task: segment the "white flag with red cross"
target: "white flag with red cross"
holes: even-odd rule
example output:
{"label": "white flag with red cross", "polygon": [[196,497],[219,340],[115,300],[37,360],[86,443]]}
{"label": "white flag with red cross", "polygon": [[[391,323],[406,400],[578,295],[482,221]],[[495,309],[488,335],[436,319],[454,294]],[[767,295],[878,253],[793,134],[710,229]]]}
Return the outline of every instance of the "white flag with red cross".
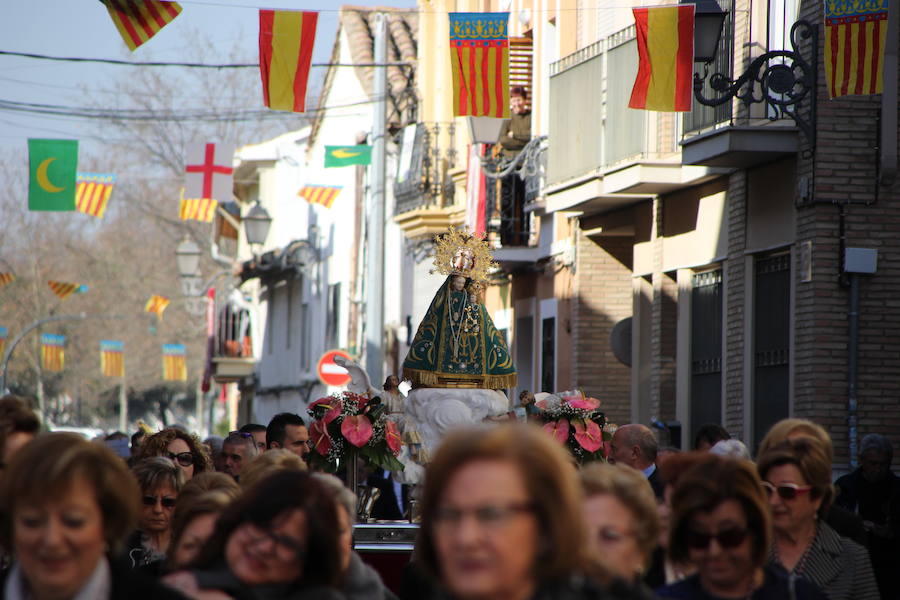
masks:
{"label": "white flag with red cross", "polygon": [[185,199],[214,199],[221,203],[229,202],[232,198],[234,145],[222,143],[188,143],[186,147]]}

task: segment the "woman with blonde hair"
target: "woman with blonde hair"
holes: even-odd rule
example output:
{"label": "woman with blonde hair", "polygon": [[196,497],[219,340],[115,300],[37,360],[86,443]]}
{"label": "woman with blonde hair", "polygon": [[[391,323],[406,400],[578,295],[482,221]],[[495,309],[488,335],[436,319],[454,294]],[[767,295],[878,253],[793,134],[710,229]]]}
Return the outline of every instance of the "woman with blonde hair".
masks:
{"label": "woman with blonde hair", "polygon": [[879,600],[879,595],[867,550],[853,541],[840,535],[820,518],[826,513],[833,496],[831,467],[825,447],[816,438],[801,437],[770,446],[766,452],[759,455],[757,468],[766,490],[775,533],[769,560],[789,573],[806,578],[814,583],[832,600]]}
{"label": "woman with blonde hair", "polygon": [[597,582],[589,579],[590,574],[608,581],[610,574],[599,570],[588,545],[583,514],[583,497],[572,458],[563,447],[538,428],[520,424],[505,424],[496,426],[460,429],[447,434],[428,467],[422,502],[422,522],[416,550],[418,562],[454,600],[529,600],[549,598],[578,599],[592,597],[598,593]]}
{"label": "woman with blonde hair", "polygon": [[589,535],[589,542],[605,562],[621,578],[632,581],[637,580],[647,569],[653,552],[657,545],[659,522],[656,499],[652,489],[644,474],[628,466],[602,463],[594,463],[581,469],[581,481],[585,496],[584,509]]}

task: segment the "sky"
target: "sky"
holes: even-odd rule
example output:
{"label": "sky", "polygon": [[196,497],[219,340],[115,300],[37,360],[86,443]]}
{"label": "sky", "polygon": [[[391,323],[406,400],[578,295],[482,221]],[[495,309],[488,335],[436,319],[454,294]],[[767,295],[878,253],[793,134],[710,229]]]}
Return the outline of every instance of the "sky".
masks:
{"label": "sky", "polygon": [[[102,3],[97,0],[28,0],[7,3],[0,24],[0,50],[58,56],[144,61],[192,62],[190,33],[200,30],[224,50],[216,62],[231,62],[230,52],[238,42],[241,53],[240,62],[258,62],[258,10],[262,8],[314,10],[320,11],[313,62],[327,62],[333,45],[337,24],[338,2],[289,0],[181,0],[182,13],[148,42],[131,52],[123,42]],[[135,67],[51,61],[0,55],[0,99],[5,100],[73,106],[84,106],[79,85],[89,85],[95,93],[111,87],[110,82]],[[27,138],[76,138],[98,124],[79,118],[29,114],[0,109],[0,149],[26,150]],[[416,0],[352,0],[351,5],[415,7]],[[313,68],[311,78],[322,78],[325,68]],[[109,99],[111,107],[117,99],[109,93]],[[310,90],[319,87],[311,80]]]}

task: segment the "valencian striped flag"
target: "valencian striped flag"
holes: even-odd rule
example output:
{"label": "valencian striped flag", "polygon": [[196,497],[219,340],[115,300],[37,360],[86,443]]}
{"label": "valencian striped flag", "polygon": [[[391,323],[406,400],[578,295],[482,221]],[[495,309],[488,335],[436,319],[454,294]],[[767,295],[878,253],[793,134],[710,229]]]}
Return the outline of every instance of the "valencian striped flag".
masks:
{"label": "valencian striped flag", "polygon": [[453,92],[453,108],[455,116],[484,116],[509,118],[509,46],[507,26],[509,12],[496,13],[449,13],[449,29]]}
{"label": "valencian striped flag", "polygon": [[55,295],[57,295],[61,300],[65,300],[74,293],[82,293],[88,291],[88,286],[80,284],[49,280],[48,285]]}
{"label": "valencian striped flag", "polygon": [[298,112],[305,112],[305,98],[315,38],[318,12],[259,10],[259,63],[263,90],[264,104],[271,109]]}
{"label": "valencian striped flag", "polygon": [[186,357],[186,353],[184,345],[180,344],[163,344],[163,378],[167,381],[187,381]]}
{"label": "valencian striped flag", "polygon": [[42,352],[42,367],[44,371],[58,372],[63,370],[64,366],[64,354],[65,336],[54,334],[42,334],[41,338]]}
{"label": "valencian striped flag", "polygon": [[694,23],[694,3],[671,6],[633,8],[635,21],[638,56],[638,69],[629,104],[630,108],[660,111],[691,111]]}
{"label": "valencian striped flag", "polygon": [[100,351],[101,371],[104,376],[109,377],[124,377],[124,366],[123,343],[120,341],[106,340],[100,340]]}
{"label": "valencian striped flag", "polygon": [[824,0],[825,22],[825,67],[827,87],[831,98],[847,95],[868,95],[882,93],[883,87],[884,53],[888,27],[888,14],[889,0]]}
{"label": "valencian striped flag", "polygon": [[76,210],[83,213],[99,218],[103,218],[116,178],[115,174],[77,173],[76,180]]}
{"label": "valencian striped flag", "polygon": [[339,194],[342,188],[341,186],[307,185],[300,189],[298,196],[303,198],[311,204],[318,204],[322,205],[326,208],[331,208],[334,201]]}
{"label": "valencian striped flag", "polygon": [[177,17],[182,10],[179,4],[175,2],[156,0],[100,0],[106,5],[108,12],[121,36],[131,51],[148,41],[165,26]]}
{"label": "valencian striped flag", "polygon": [[171,301],[167,298],[159,295],[152,295],[145,304],[144,312],[155,313],[159,319],[161,319],[164,311]]}
{"label": "valencian striped flag", "polygon": [[8,336],[8,330],[5,326],[0,326],[0,360],[4,356],[5,346],[6,341]]}
{"label": "valencian striped flag", "polygon": [[181,220],[195,220],[203,222],[211,222],[215,216],[218,201],[212,198],[192,198],[188,199],[184,198],[184,190],[183,187],[181,191],[179,215]]}
{"label": "valencian striped flag", "polygon": [[4,286],[10,283],[15,280],[15,276],[13,273],[5,272],[0,272],[0,287]]}

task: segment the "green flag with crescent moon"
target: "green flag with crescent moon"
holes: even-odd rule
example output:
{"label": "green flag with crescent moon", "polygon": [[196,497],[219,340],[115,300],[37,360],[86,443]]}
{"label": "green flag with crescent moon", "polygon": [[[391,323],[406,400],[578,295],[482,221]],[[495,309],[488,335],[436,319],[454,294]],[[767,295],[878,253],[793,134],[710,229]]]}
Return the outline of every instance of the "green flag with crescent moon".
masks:
{"label": "green flag with crescent moon", "polygon": [[371,153],[372,147],[368,145],[357,145],[353,146],[325,146],[325,158],[324,167],[340,167],[358,164],[363,165],[367,165],[371,163]]}
{"label": "green flag with crescent moon", "polygon": [[28,139],[30,172],[28,202],[28,208],[32,211],[74,211],[76,207],[76,176],[78,157],[78,140]]}

